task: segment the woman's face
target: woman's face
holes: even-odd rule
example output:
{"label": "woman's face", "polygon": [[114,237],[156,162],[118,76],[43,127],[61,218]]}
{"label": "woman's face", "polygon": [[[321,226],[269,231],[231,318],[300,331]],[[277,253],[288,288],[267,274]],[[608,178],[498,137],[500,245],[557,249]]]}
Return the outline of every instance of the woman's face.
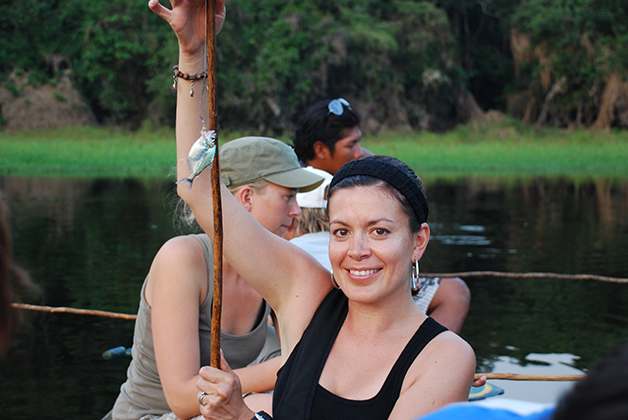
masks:
{"label": "woman's face", "polygon": [[280,186],[269,182],[266,187],[260,189],[254,190],[250,197],[250,207],[249,211],[254,218],[264,227],[271,232],[279,236],[283,237],[288,230],[294,218],[298,217],[302,213],[296,201],[296,196],[297,190]]}
{"label": "woman's face", "polygon": [[330,230],[331,234],[329,253],[335,279],[345,294],[352,300],[367,302],[373,302],[395,292],[408,293],[410,286],[410,269],[413,259],[418,260],[423,253],[429,239],[429,229],[426,223],[418,233],[410,232],[408,216],[402,209],[398,200],[388,191],[380,186],[370,186],[336,190],[329,201]]}

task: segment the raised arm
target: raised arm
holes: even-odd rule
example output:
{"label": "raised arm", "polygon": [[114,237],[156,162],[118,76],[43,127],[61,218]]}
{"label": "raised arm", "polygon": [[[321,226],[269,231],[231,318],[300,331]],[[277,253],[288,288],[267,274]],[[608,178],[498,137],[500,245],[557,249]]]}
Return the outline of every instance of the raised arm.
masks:
{"label": "raised arm", "polygon": [[[221,183],[224,234],[223,247],[225,256],[238,273],[258,291],[274,308],[280,320],[287,306],[301,309],[301,313],[308,313],[306,308],[313,307],[312,313],[331,287],[327,272],[307,254],[283,239],[267,231],[245,210]],[[188,74],[198,74],[204,71],[205,22],[204,0],[192,0],[172,1],[171,11],[154,0],[148,4],[152,10],[167,21],[176,33],[179,43],[179,71]],[[202,127],[201,117],[208,122],[207,95],[203,98],[196,86],[194,96],[190,96],[190,82],[180,78],[178,82],[176,124],[177,154],[177,179],[189,176],[187,165],[180,160],[188,156],[190,148],[199,137]],[[210,171],[206,170],[193,181],[191,189],[184,185],[179,185],[178,192],[182,199],[189,205],[202,228],[213,236],[213,219]],[[216,16],[217,32],[222,26],[225,15],[225,0],[216,0]],[[282,334],[293,335],[282,329]],[[300,322],[297,331],[304,327]]]}
{"label": "raised arm", "polygon": [[[160,4],[158,0],[149,0],[149,7],[155,13],[166,20],[176,34],[179,44],[179,71],[185,74],[194,75],[202,73],[206,67],[206,60],[204,53],[206,46],[206,23],[205,0],[171,0],[172,9],[167,8]],[[208,108],[207,93],[204,98],[197,86],[195,96],[190,96],[190,80],[178,79],[176,127],[177,147],[177,180],[189,176],[187,165],[180,160],[187,157],[190,149],[195,140],[199,137],[202,127],[201,116],[207,123],[208,119]],[[215,0],[216,18],[216,35],[221,31],[226,15],[225,0]],[[203,84],[197,81],[197,85]]]}

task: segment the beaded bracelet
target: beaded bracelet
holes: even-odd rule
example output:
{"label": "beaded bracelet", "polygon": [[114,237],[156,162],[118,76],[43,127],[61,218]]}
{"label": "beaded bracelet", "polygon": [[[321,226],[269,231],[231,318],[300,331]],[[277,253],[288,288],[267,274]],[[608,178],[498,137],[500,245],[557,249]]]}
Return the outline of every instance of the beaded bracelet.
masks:
{"label": "beaded bracelet", "polygon": [[173,88],[176,92],[177,86],[178,78],[182,78],[182,79],[191,81],[190,96],[193,97],[194,93],[194,81],[202,79],[207,78],[207,71],[202,71],[204,72],[194,75],[187,74],[181,72],[178,65],[174,65],[173,68],[174,73],[173,78]]}

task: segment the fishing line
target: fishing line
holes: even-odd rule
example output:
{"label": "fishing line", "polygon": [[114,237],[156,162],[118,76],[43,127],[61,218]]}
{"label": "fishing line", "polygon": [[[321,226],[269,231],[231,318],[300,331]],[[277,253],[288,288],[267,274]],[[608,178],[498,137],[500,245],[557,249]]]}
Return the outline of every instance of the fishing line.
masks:
{"label": "fishing line", "polygon": [[[203,78],[201,89],[201,93],[199,97],[199,101],[198,105],[199,109],[198,111],[201,122],[202,123],[201,136],[204,136],[207,130],[205,121],[203,117],[203,97],[205,92],[208,91],[207,86],[209,76],[208,71],[207,46],[207,42],[205,42],[203,48],[203,70],[207,75],[207,77]],[[205,33],[207,33],[207,18],[205,21]]]}

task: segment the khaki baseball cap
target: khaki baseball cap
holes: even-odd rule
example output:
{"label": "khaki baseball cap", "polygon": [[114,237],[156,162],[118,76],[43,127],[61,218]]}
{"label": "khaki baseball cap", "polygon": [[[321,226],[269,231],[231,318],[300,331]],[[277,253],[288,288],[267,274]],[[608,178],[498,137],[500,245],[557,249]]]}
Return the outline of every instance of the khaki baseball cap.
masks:
{"label": "khaki baseball cap", "polygon": [[243,137],[228,142],[220,147],[219,153],[221,176],[224,183],[230,189],[264,179],[269,182],[288,188],[294,188],[301,192],[311,191],[320,185],[324,181],[323,177],[306,170],[300,166],[297,156],[291,147],[282,141],[265,137]]}

